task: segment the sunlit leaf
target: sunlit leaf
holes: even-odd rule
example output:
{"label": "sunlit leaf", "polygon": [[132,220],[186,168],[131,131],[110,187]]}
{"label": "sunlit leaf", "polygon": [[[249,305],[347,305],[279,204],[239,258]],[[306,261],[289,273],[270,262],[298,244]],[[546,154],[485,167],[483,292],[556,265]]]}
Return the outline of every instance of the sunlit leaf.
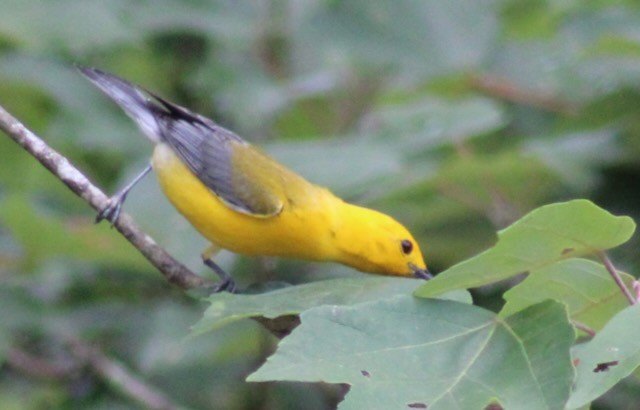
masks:
{"label": "sunlit leaf", "polygon": [[416,291],[416,295],[423,297],[433,296],[450,290],[480,286],[512,276],[519,273],[539,269],[565,259],[598,252],[617,246],[627,241],[635,231],[635,224],[631,218],[624,216],[614,216],[587,200],[574,200],[567,202],[547,205],[533,211],[499,233],[498,243],[492,248],[447,270],[428,282]]}

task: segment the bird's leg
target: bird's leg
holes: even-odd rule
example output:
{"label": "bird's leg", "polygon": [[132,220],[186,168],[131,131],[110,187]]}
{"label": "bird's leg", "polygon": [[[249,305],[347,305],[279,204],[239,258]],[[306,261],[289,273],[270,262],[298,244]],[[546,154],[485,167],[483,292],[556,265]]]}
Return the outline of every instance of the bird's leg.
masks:
{"label": "bird's leg", "polygon": [[202,254],[203,263],[215,272],[219,276],[220,280],[215,286],[212,290],[212,293],[216,293],[226,291],[230,293],[236,293],[236,285],[234,279],[226,272],[213,261],[213,256],[221,249],[213,244],[211,244]]}
{"label": "bird's leg", "polygon": [[152,167],[149,164],[137,177],[121,190],[109,199],[108,205],[100,211],[96,217],[95,222],[97,223],[105,219],[111,222],[112,227],[114,225],[120,214],[124,202],[130,190],[145,176],[151,171]]}

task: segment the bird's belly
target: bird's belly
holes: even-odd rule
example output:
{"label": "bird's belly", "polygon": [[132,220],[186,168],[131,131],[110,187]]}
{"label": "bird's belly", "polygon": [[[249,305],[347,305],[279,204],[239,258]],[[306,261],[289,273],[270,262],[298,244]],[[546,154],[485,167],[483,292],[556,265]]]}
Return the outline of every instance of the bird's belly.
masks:
{"label": "bird's belly", "polygon": [[303,208],[291,208],[287,203],[280,214],[270,217],[261,217],[244,214],[232,209],[223,202],[194,175],[166,145],[158,143],[153,155],[152,164],[164,193],[178,210],[204,237],[219,247],[243,254],[280,256],[313,260],[325,260],[333,258],[327,239],[330,235],[327,223],[327,217],[321,207]]}

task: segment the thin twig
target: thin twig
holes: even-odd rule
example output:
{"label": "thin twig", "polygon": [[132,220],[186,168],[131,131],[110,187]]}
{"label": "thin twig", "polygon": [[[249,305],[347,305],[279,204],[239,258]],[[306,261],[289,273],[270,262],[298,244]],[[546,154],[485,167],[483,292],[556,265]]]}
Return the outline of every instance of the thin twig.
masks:
{"label": "thin twig", "polygon": [[[109,198],[63,156],[54,150],[9,113],[0,105],[0,129],[32,155],[46,168],[64,183],[69,189],[82,198],[96,210],[102,210],[108,203]],[[212,282],[195,274],[168,254],[164,249],[157,245],[153,239],[147,235],[138,227],[130,216],[122,213],[114,225],[117,230],[147,258],[165,277],[169,282],[185,289],[212,287]]]}
{"label": "thin twig", "polygon": [[183,408],[174,403],[162,392],[147,383],[121,363],[114,359],[107,356],[99,349],[82,342],[74,341],[70,343],[72,352],[76,357],[84,363],[96,374],[111,385],[115,390],[137,402],[145,408],[163,410],[173,410]]}
{"label": "thin twig", "polygon": [[476,74],[470,76],[469,82],[472,87],[482,92],[501,99],[515,103],[539,108],[548,111],[555,112],[567,115],[574,115],[578,111],[578,107],[549,93],[542,93],[538,91],[528,90],[521,87],[507,79],[488,74]]}
{"label": "thin twig", "polygon": [[34,378],[54,380],[64,379],[69,377],[82,366],[78,366],[73,360],[62,361],[55,363],[43,359],[16,347],[10,347],[7,351],[5,357],[6,363],[15,370]]}
{"label": "thin twig", "polygon": [[[70,190],[83,199],[96,210],[101,210],[108,204],[109,198],[63,156],[50,147],[46,143],[0,106],[0,129],[32,155],[46,168],[66,185]],[[138,227],[130,216],[122,211],[114,226],[127,240],[161,272],[167,281],[185,290],[194,289],[211,289],[216,285],[211,281],[195,274],[171,256],[150,237]],[[277,319],[267,319],[263,318],[259,322],[277,337],[281,338],[295,328],[299,322],[288,320],[289,326],[288,331],[282,322]]]}
{"label": "thin twig", "polygon": [[144,408],[162,410],[176,410],[184,407],[174,403],[162,392],[149,384],[121,363],[109,357],[98,348],[76,340],[64,342],[70,354],[66,355],[64,359],[56,362],[38,356],[16,347],[9,347],[6,357],[6,361],[9,366],[17,371],[32,377],[57,381],[64,380],[71,380],[82,377],[81,369],[87,368],[102,380],[109,384],[118,393],[136,402]]}
{"label": "thin twig", "polygon": [[592,338],[596,336],[596,332],[594,329],[583,323],[578,321],[573,320],[571,321],[574,327],[582,331]]}
{"label": "thin twig", "polygon": [[638,303],[636,299],[628,288],[623,281],[620,275],[609,258],[605,252],[599,252],[599,257],[602,261],[605,267],[612,277],[617,285],[621,290],[624,295],[628,300],[631,305]]}

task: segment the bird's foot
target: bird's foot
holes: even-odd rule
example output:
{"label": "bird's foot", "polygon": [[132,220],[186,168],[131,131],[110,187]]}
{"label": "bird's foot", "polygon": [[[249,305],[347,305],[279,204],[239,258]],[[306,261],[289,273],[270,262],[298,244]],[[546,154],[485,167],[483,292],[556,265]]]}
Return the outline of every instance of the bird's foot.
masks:
{"label": "bird's foot", "polygon": [[203,263],[211,269],[219,276],[220,280],[216,285],[211,288],[211,293],[227,292],[232,293],[237,293],[237,288],[234,279],[214,262],[210,259],[204,259]]}
{"label": "bird's foot", "polygon": [[120,215],[122,207],[127,195],[126,191],[125,193],[119,193],[110,198],[108,203],[97,215],[95,219],[95,223],[99,223],[101,221],[105,219],[109,221],[112,227],[115,223]]}

